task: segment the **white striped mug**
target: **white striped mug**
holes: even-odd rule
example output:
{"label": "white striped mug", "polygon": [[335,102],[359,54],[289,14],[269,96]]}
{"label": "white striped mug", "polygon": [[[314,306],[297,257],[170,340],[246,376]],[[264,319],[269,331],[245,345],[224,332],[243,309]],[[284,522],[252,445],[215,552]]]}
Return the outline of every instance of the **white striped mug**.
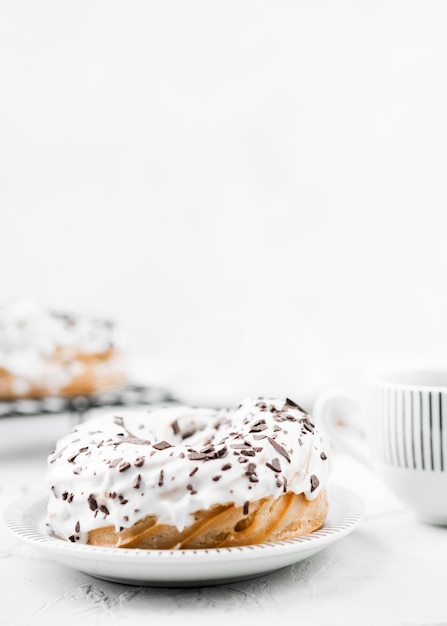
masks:
{"label": "white striped mug", "polygon": [[347,390],[339,389],[328,390],[317,399],[313,408],[314,419],[322,425],[336,448],[344,449],[372,467],[380,474],[396,497],[413,509],[420,519],[433,524],[447,525],[447,370],[412,370],[388,373],[372,377],[368,380],[366,397],[360,399]]}

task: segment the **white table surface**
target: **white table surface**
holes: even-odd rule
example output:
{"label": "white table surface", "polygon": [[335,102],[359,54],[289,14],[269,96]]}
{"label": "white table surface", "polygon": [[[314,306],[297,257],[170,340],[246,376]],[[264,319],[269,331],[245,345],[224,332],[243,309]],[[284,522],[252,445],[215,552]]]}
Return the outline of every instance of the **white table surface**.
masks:
{"label": "white table surface", "polygon": [[[209,623],[212,619],[245,620],[255,624],[272,623],[273,619],[308,625],[345,624],[436,625],[447,624],[447,529],[425,525],[391,495],[384,484],[370,471],[357,462],[334,450],[333,481],[348,487],[362,496],[366,505],[366,517],[353,532],[307,560],[271,574],[247,581],[211,587],[177,588],[136,587],[103,581],[43,558],[31,547],[22,543],[0,524],[0,623],[11,626],[64,624],[106,624],[157,623],[168,624]],[[39,490],[45,472],[47,452],[52,448],[55,439],[73,423],[68,415],[0,419],[0,510],[21,496]]]}

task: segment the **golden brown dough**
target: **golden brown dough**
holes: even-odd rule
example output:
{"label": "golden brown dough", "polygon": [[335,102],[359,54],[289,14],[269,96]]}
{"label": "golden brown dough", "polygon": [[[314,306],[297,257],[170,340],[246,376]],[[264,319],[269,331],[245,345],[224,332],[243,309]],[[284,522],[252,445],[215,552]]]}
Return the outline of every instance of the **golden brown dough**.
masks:
{"label": "golden brown dough", "polygon": [[231,504],[214,506],[208,511],[202,510],[194,513],[195,523],[178,532],[177,527],[157,524],[155,516],[147,516],[129,528],[117,533],[111,526],[90,531],[88,535],[88,544],[93,545],[110,546],[122,548],[159,549],[192,549],[232,547],[291,539],[307,534],[321,528],[326,517],[328,505],[325,491],[321,491],[316,499],[310,501],[302,494],[286,493],[276,499],[266,498],[250,504],[246,512],[243,507],[235,507]]}

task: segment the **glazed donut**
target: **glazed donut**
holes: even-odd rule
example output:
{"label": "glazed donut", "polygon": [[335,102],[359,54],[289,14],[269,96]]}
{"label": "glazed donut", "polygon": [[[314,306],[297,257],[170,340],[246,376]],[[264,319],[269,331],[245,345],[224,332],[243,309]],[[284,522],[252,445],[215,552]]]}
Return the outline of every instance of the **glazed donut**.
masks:
{"label": "glazed donut", "polygon": [[86,395],[123,386],[126,381],[123,349],[114,323],[103,319],[50,310],[35,300],[22,298],[0,308],[0,400],[14,400],[22,398],[38,398],[50,396],[67,396]]}
{"label": "glazed donut", "polygon": [[47,521],[50,532],[62,539],[87,544],[128,548],[161,549],[231,547],[293,538],[314,531],[323,525],[327,512],[327,487],[331,466],[329,448],[307,413],[290,399],[247,398],[237,408],[217,410],[174,405],[127,412],[123,415],[100,415],[83,422],[58,441],[48,460],[46,480],[49,491]]}

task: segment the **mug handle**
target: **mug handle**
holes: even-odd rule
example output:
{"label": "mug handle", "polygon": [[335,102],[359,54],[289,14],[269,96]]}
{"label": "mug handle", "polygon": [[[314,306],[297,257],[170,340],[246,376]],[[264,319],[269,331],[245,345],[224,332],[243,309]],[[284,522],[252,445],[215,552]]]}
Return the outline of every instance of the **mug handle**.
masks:
{"label": "mug handle", "polygon": [[315,422],[321,426],[327,434],[330,443],[336,451],[338,449],[348,454],[369,468],[374,470],[374,463],[367,442],[363,417],[362,400],[354,392],[341,388],[334,388],[326,391],[319,395],[314,404],[312,412]]}

